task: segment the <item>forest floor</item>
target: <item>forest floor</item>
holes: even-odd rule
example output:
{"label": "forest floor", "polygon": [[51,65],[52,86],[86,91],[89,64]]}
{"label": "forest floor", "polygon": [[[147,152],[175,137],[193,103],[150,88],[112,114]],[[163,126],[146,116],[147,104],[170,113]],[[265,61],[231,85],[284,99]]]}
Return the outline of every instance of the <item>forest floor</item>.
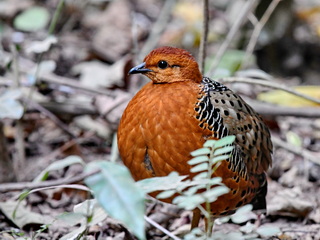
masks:
{"label": "forest floor", "polygon": [[[60,1],[9,0],[0,2],[0,155],[0,239],[59,239],[80,228],[74,219],[60,219],[63,213],[75,211],[73,207],[91,197],[85,189],[81,189],[82,181],[78,182],[77,189],[67,187],[68,179],[83,174],[83,165],[71,160],[64,166],[60,165],[51,169],[45,177],[46,181],[62,181],[40,191],[41,183],[37,177],[52,163],[70,156],[78,156],[86,163],[99,160],[116,162],[122,164],[116,150],[115,135],[119,120],[125,107],[134,94],[148,79],[139,76],[129,77],[126,73],[151,50],[159,45],[172,45],[188,49],[197,57],[202,30],[202,5],[197,1],[167,1],[163,7],[163,1],[129,0],[105,1],[67,1],[61,10],[56,22],[52,21],[55,12]],[[225,83],[232,89],[244,97],[262,116],[270,128],[274,142],[273,165],[268,174],[267,214],[261,216],[260,221],[255,213],[249,213],[247,223],[240,224],[216,222],[214,229],[217,234],[223,232],[223,239],[247,239],[320,240],[320,104],[299,98],[283,92],[276,92],[265,86],[242,83]],[[241,68],[254,23],[246,21],[239,29],[227,51],[217,68],[223,77],[233,75],[268,79],[269,83],[295,89],[320,100],[320,4],[297,1],[280,1],[271,15],[257,41],[253,56],[246,59],[247,68]],[[212,61],[237,16],[238,3],[224,3],[210,3],[209,37],[207,50],[208,62]],[[148,199],[146,215],[174,234],[181,237],[190,229],[191,212],[182,210],[177,207]],[[117,221],[109,217],[87,228],[86,239],[131,239],[128,230]],[[147,225],[147,239],[170,239],[157,228]],[[267,8],[264,0],[252,9],[252,14],[259,20]],[[37,190],[26,197],[18,207],[17,200],[22,191],[32,185]],[[258,223],[271,231],[279,227],[279,232],[271,236],[262,232],[255,232]],[[42,9],[31,14],[30,24],[25,24],[28,16],[20,16],[36,6]],[[12,217],[15,208],[18,219]],[[49,38],[48,32],[55,36]]]}

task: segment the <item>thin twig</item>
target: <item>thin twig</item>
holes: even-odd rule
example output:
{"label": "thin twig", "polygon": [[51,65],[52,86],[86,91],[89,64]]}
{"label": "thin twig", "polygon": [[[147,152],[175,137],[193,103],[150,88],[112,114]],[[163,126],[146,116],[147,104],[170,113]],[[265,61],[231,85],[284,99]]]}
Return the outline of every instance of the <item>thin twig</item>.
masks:
{"label": "thin twig", "polygon": [[[90,93],[96,95],[96,94],[100,94],[112,97],[115,97],[116,93],[115,95],[114,91],[108,90],[99,89],[93,88],[86,86],[84,86],[78,81],[71,78],[63,77],[51,73],[41,74],[40,72],[39,77],[40,79],[45,82],[53,83],[55,84],[68,86],[73,88],[78,89],[87,93]],[[28,74],[28,72],[23,70],[22,72]]]}
{"label": "thin twig", "polygon": [[241,26],[244,21],[247,17],[250,11],[252,11],[253,6],[257,3],[255,0],[249,0],[247,1],[246,1],[240,12],[238,16],[227,35],[227,36],[223,43],[219,49],[206,75],[210,76],[214,75],[214,73],[217,67],[220,62],[223,55]]}
{"label": "thin twig", "polygon": [[68,126],[64,123],[52,113],[48,110],[42,106],[38,103],[33,101],[30,99],[23,98],[24,101],[28,102],[28,105],[36,109],[43,114],[53,121],[56,125],[66,132],[67,134],[73,138],[77,137],[69,130]]}
{"label": "thin twig", "polygon": [[168,236],[175,240],[180,240],[182,239],[176,236],[160,225],[154,221],[150,218],[146,216],[144,216],[145,220],[150,224],[154,226],[154,227],[158,229],[164,233]]}
{"label": "thin twig", "polygon": [[311,161],[316,164],[320,165],[320,157],[307,150],[300,147],[295,146],[284,141],[277,137],[273,136],[272,137],[272,142],[277,146],[285,149],[293,153]]}
{"label": "thin twig", "polygon": [[154,48],[155,48],[159,40],[161,35],[165,29],[169,20],[171,13],[174,8],[173,7],[176,2],[176,0],[167,0],[169,1],[164,1],[164,4],[160,14],[152,29],[148,38],[140,52],[138,56],[138,61],[141,62],[145,55],[146,55]]}
{"label": "thin twig", "polygon": [[260,21],[256,24],[254,29],[247,47],[245,57],[243,58],[242,65],[244,67],[246,67],[247,62],[248,63],[247,59],[251,56],[255,46],[256,46],[257,41],[261,31],[269,19],[274,10],[281,0],[273,0],[270,4],[265,12],[262,17]]}
{"label": "thin twig", "polygon": [[264,86],[269,87],[275,89],[283,90],[284,91],[295,95],[313,102],[320,104],[320,100],[296,91],[287,87],[287,86],[273,82],[268,81],[259,79],[255,79],[240,77],[225,77],[227,78],[223,78],[219,79],[219,82],[228,83],[236,82],[241,83],[239,82],[251,84]]}
{"label": "thin twig", "polygon": [[295,107],[281,106],[258,101],[250,99],[245,99],[249,104],[251,106],[256,110],[259,114],[267,116],[292,116],[296,117],[313,118],[320,118],[320,108],[318,107]]}
{"label": "thin twig", "polygon": [[60,0],[56,9],[53,16],[48,30],[48,34],[51,35],[52,35],[54,31],[61,12],[62,12],[62,9],[64,5],[64,0]]}
{"label": "thin twig", "polygon": [[100,170],[96,170],[91,172],[86,173],[82,173],[76,176],[69,178],[65,178],[54,180],[39,182],[26,182],[8,183],[0,184],[0,192],[17,191],[25,190],[26,189],[31,190],[39,188],[46,188],[59,185],[70,184],[82,181],[86,178],[91,176],[100,172]]}
{"label": "thin twig", "polygon": [[[21,119],[18,119],[16,122],[15,144],[16,152],[17,150],[16,158],[14,162],[14,167],[16,174],[17,178],[19,170],[25,166],[25,151],[24,134],[23,125]],[[10,49],[12,54],[13,64],[14,83],[13,88],[19,88],[20,86],[20,74],[18,60],[18,55],[17,50],[15,45],[11,44]]]}
{"label": "thin twig", "polygon": [[92,192],[91,189],[83,185],[79,184],[62,184],[58,185],[44,187],[38,188],[36,188],[27,193],[29,194],[37,192],[51,189],[60,188],[67,188],[80,190],[90,192]]}
{"label": "thin twig", "polygon": [[209,0],[203,0],[203,21],[202,36],[200,44],[199,55],[199,64],[201,72],[204,73],[205,62],[206,54],[206,49],[208,33],[209,26],[208,28],[209,20]]}

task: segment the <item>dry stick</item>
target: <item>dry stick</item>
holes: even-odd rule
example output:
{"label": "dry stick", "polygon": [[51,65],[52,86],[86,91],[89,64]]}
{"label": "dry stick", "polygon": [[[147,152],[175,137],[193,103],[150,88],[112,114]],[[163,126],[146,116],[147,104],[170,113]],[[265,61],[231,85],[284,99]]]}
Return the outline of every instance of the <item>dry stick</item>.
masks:
{"label": "dry stick", "polygon": [[247,101],[251,107],[252,106],[259,114],[267,116],[277,116],[275,117],[284,116],[304,117],[307,118],[320,118],[320,111],[319,107],[293,107],[281,106],[275,105],[253,100],[251,99],[246,99],[246,103]]}
{"label": "dry stick", "polygon": [[249,0],[247,1],[246,1],[243,7],[241,12],[239,13],[238,17],[235,21],[235,22],[232,26],[225,40],[219,49],[207,73],[206,74],[207,76],[211,76],[215,74],[214,73],[223,55],[233,39],[235,35],[239,29],[244,20],[245,19],[246,19],[253,6],[256,4],[256,0]]}
{"label": "dry stick", "polygon": [[264,26],[269,19],[274,10],[281,0],[273,0],[263,15],[260,21],[256,24],[249,42],[247,47],[245,56],[242,62],[242,66],[245,67],[246,67],[247,60],[249,56],[251,56],[255,46],[256,46],[257,41],[261,31]]}
{"label": "dry stick", "polygon": [[152,29],[150,34],[148,38],[138,56],[138,62],[142,61],[143,57],[148,54],[148,52],[156,46],[159,40],[161,35],[165,29],[169,20],[170,15],[173,9],[173,7],[176,1],[174,0],[169,0],[164,2],[164,5],[158,18]]}
{"label": "dry stick", "polygon": [[303,94],[287,87],[284,85],[273,82],[271,82],[264,80],[259,79],[255,79],[240,77],[225,77],[227,78],[222,78],[218,80],[224,83],[226,83],[239,82],[251,84],[264,86],[276,89],[282,90],[295,95],[303,98],[316,103],[320,104],[320,99],[317,99],[312,97],[308,95]]}
{"label": "dry stick", "polygon": [[208,33],[209,26],[208,28],[209,18],[209,0],[204,0],[203,13],[203,21],[202,36],[200,44],[199,55],[199,64],[201,72],[202,73],[204,73],[205,62],[206,54],[206,49]]}
{"label": "dry stick", "polygon": [[[18,176],[17,174],[20,168],[23,168],[25,165],[25,151],[24,134],[23,127],[21,119],[18,119],[16,122],[15,144],[15,145],[17,152],[17,158],[16,158],[14,163],[14,167],[16,174],[16,176]],[[19,88],[20,86],[20,74],[18,62],[18,56],[16,48],[17,47],[12,44],[11,43],[10,48],[13,58],[13,63],[14,83],[13,88]]]}
{"label": "dry stick", "polygon": [[24,182],[10,183],[0,184],[0,192],[17,191],[25,190],[26,189],[31,190],[39,188],[45,188],[55,186],[60,187],[59,185],[71,184],[74,183],[82,181],[86,178],[91,176],[100,172],[100,170],[96,170],[91,172],[86,173],[82,173],[76,176],[69,178],[65,178],[54,180],[39,182]]}
{"label": "dry stick", "polygon": [[23,98],[23,101],[27,102],[28,106],[30,106],[36,109],[41,113],[48,117],[50,119],[58,126],[62,129],[70,136],[73,138],[77,137],[69,130],[69,129],[67,125],[63,123],[60,119],[55,116],[55,115],[45,108],[38,103],[33,101],[30,99]]}
{"label": "dry stick", "polygon": [[175,240],[180,240],[182,239],[176,236],[160,225],[154,221],[150,218],[146,216],[144,216],[144,217],[147,222],[155,227],[164,233],[168,236]]}
{"label": "dry stick", "polygon": [[[80,82],[71,78],[63,77],[53,74],[48,73],[46,74],[39,74],[39,79],[40,79],[45,82],[53,83],[55,84],[68,86],[77,89],[82,90],[88,93],[96,94],[100,94],[112,97],[115,97],[115,93],[113,91],[109,90],[107,90],[92,88],[91,87],[82,85]],[[29,73],[26,71],[20,71],[27,74]]]}
{"label": "dry stick", "polygon": [[320,160],[319,156],[314,155],[313,153],[307,150],[300,147],[295,146],[284,141],[277,137],[273,136],[272,137],[272,142],[277,146],[285,149],[295,154],[302,156],[302,157],[311,161],[316,164],[320,165]]}

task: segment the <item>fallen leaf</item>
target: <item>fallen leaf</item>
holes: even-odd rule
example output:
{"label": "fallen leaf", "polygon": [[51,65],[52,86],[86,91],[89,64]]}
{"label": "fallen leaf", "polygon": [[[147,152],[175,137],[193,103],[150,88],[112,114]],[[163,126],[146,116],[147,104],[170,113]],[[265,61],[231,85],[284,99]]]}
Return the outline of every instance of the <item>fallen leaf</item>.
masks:
{"label": "fallen leaf", "polygon": [[[257,95],[258,100],[259,100],[279,105],[283,106],[294,107],[303,107],[320,106],[320,104],[311,101],[280,90],[273,90],[275,91],[270,91],[265,93],[261,93]],[[298,92],[308,95],[317,99],[320,99],[320,86],[297,86],[292,88]]]}
{"label": "fallen leaf", "polygon": [[[30,224],[39,224],[37,225],[49,224],[53,222],[55,220],[50,216],[45,216],[31,211],[26,205],[25,201],[20,202],[18,206],[18,201],[7,201],[5,202],[0,202],[0,209],[3,213],[8,218],[16,225],[21,229],[27,225]],[[15,212],[15,218],[13,215]]]}

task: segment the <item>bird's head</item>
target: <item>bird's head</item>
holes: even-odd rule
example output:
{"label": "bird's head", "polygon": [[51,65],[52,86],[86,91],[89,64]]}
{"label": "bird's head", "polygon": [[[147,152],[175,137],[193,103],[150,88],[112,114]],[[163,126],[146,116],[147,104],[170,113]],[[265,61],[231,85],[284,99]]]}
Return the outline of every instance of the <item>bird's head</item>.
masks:
{"label": "bird's head", "polygon": [[171,47],[164,46],[156,49],[152,51],[145,57],[144,62],[132,68],[128,73],[131,74],[141,73],[145,75],[151,79],[155,83],[170,83],[175,82],[190,81],[200,83],[202,78],[198,65],[193,56],[187,51],[182,49]]}

